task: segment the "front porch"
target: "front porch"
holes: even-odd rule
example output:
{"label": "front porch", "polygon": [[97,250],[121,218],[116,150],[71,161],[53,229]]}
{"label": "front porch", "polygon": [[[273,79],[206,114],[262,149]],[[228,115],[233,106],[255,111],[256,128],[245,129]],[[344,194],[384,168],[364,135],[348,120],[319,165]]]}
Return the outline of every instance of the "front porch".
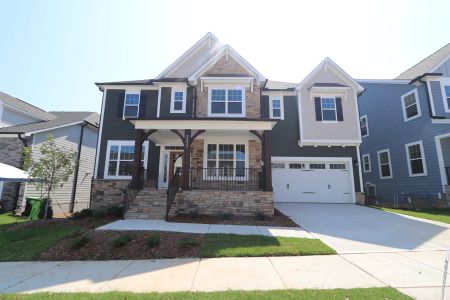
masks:
{"label": "front porch", "polygon": [[[269,120],[216,120],[206,119],[180,120],[138,120],[129,120],[135,127],[135,138],[132,177],[125,194],[124,208],[129,218],[156,218],[154,212],[161,216],[165,209],[165,217],[178,213],[220,215],[249,215],[262,214],[268,216],[273,216],[273,196],[271,164],[271,130],[276,122]],[[142,167],[142,145],[148,138],[159,147],[159,163],[157,172],[150,172]]]}

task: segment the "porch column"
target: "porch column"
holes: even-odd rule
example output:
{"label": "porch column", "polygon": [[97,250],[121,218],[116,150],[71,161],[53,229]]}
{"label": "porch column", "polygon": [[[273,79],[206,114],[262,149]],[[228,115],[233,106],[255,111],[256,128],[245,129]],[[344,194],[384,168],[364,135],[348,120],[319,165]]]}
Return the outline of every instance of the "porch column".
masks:
{"label": "porch column", "polygon": [[272,179],[271,157],[271,131],[266,129],[263,133],[263,159],[264,165],[263,164],[264,181],[264,190],[273,192]]}
{"label": "porch column", "polygon": [[144,130],[140,129],[136,129],[135,132],[135,138],[134,153],[132,169],[132,181],[131,186],[134,188],[140,188],[141,176],[140,168],[141,168],[142,146],[144,138]]}
{"label": "porch column", "polygon": [[182,190],[190,190],[189,178],[190,168],[190,156],[191,142],[192,144],[191,137],[191,132],[190,128],[185,130],[184,143],[184,148],[182,160]]}

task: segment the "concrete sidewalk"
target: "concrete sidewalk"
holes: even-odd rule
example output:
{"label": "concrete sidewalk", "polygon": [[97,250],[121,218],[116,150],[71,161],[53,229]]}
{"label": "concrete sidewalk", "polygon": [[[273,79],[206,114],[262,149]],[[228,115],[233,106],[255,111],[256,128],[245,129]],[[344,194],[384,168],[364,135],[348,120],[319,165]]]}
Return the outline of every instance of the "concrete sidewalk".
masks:
{"label": "concrete sidewalk", "polygon": [[[419,252],[376,253],[294,257],[279,257],[192,259],[146,260],[138,261],[46,262],[20,262],[0,263],[0,293],[63,292],[93,292],[116,291],[145,292],[186,291],[256,290],[317,288],[321,289],[344,288],[360,288],[390,286],[397,288],[401,291],[418,299],[439,299],[445,253],[441,251],[425,251]],[[450,299],[450,287],[447,293],[446,299]]]}
{"label": "concrete sidewalk", "polygon": [[181,232],[205,234],[210,233],[238,234],[241,235],[258,235],[284,237],[314,238],[312,235],[300,227],[282,227],[260,226],[234,225],[212,224],[181,223],[169,222],[162,220],[138,220],[129,219],[125,220],[119,220],[101,227],[97,228],[97,230],[112,230],[125,231],[129,230],[144,231],[162,231]]}

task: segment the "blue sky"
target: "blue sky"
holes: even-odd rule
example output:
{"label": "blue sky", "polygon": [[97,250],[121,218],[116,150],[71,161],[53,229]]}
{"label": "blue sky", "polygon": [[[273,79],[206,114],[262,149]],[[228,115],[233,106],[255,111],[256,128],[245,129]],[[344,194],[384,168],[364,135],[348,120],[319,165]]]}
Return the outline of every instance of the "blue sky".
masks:
{"label": "blue sky", "polygon": [[305,76],[327,55],[355,78],[392,78],[446,44],[450,42],[450,1],[282,1],[210,1],[108,1],[104,0],[46,1],[0,0],[0,90],[47,110],[87,110],[100,112],[101,94],[93,82],[153,78],[210,30],[224,43],[228,43],[269,79],[298,82]]}

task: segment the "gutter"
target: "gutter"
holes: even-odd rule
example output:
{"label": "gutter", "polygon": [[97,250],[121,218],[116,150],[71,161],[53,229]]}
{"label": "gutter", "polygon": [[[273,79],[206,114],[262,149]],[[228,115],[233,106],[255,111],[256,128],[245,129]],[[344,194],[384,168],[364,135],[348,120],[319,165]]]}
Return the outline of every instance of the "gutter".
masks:
{"label": "gutter", "polygon": [[443,74],[441,73],[426,73],[421,76],[417,77],[410,82],[410,84],[414,83],[416,81],[421,82],[419,83],[424,84],[426,92],[427,102],[429,113],[432,119],[448,119],[444,116],[437,116],[433,114],[431,105],[430,92],[428,85],[426,81],[423,81],[423,78],[427,76],[440,76]]}
{"label": "gutter", "polygon": [[81,155],[81,151],[84,133],[84,128],[89,125],[89,122],[85,121],[81,127],[80,139],[79,141],[77,155],[77,163],[75,167],[73,183],[72,190],[71,199],[69,207],[69,213],[73,213],[74,206],[78,180],[79,168],[80,159]]}

